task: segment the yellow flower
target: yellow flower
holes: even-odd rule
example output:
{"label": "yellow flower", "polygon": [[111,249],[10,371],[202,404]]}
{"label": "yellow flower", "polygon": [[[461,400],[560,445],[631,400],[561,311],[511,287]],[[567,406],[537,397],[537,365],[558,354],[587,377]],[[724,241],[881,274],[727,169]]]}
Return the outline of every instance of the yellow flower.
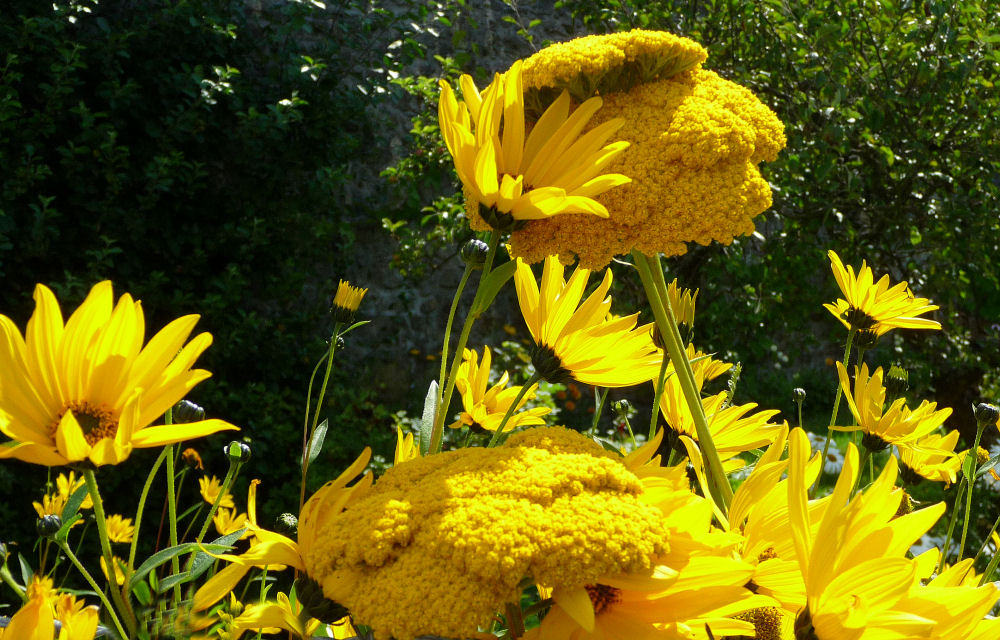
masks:
{"label": "yellow flower", "polygon": [[32,502],[33,506],[39,518],[49,515],[61,516],[66,504],[66,499],[57,494],[44,494],[41,502]]}
{"label": "yellow flower", "polygon": [[680,287],[676,278],[667,286],[667,293],[676,319],[679,326],[680,326],[686,342],[690,340],[690,335],[694,322],[696,301],[699,289],[692,290]]}
{"label": "yellow flower", "polygon": [[189,447],[182,451],[182,459],[186,465],[196,470],[203,471],[204,467],[202,459],[200,455],[196,449]]}
{"label": "yellow flower", "polygon": [[128,543],[132,541],[134,530],[131,518],[125,518],[119,514],[114,514],[107,517],[106,521],[107,533],[111,542]]}
{"label": "yellow flower", "polygon": [[659,372],[661,359],[650,336],[650,324],[635,328],[639,314],[608,320],[612,298],[607,295],[612,281],[611,271],[607,270],[601,284],[587,299],[580,303],[590,275],[589,269],[576,268],[568,281],[563,280],[563,267],[554,255],[545,260],[540,288],[528,265],[519,259],[514,279],[521,310],[535,346],[532,352],[532,362],[538,375],[551,382],[565,382],[571,379],[596,386],[611,387],[629,386],[652,380]]}
{"label": "yellow flower", "polygon": [[[457,374],[456,386],[461,396],[464,409],[459,420],[449,426],[459,428],[463,425],[473,426],[490,431],[496,431],[503,417],[521,390],[520,385],[505,389],[510,377],[505,370],[496,385],[489,387],[489,381],[491,362],[491,349],[485,346],[481,364],[475,351],[466,349]],[[512,430],[520,426],[529,426],[545,424],[541,417],[551,411],[546,407],[537,407],[518,413],[512,413],[505,426],[505,431]],[[535,383],[524,395],[519,402],[517,409],[523,408],[527,401],[533,398],[537,387]]]}
{"label": "yellow flower", "polygon": [[555,589],[593,583],[603,576],[650,571],[654,556],[668,552],[663,512],[640,501],[643,485],[616,456],[580,434],[561,428],[533,428],[513,434],[502,446],[493,449],[467,448],[424,457],[388,470],[365,496],[318,527],[311,550],[304,554],[308,575],[321,585],[327,597],[346,606],[357,622],[372,626],[378,638],[409,640],[422,634],[461,638],[472,636],[506,602],[519,602],[519,581],[526,575]]}
{"label": "yellow flower", "polygon": [[340,280],[333,302],[332,309],[336,320],[345,323],[349,323],[353,321],[354,315],[368,289],[364,288],[353,287],[346,281]]}
{"label": "yellow flower", "polygon": [[[57,477],[56,483],[59,496],[66,501],[79,489],[85,485],[85,481],[83,477],[76,477],[75,471],[69,471],[68,475],[61,472]],[[81,509],[90,509],[94,506],[91,496],[87,492],[80,506]]]}
{"label": "yellow flower", "polygon": [[[214,475],[209,478],[204,476],[199,479],[200,494],[205,502],[210,505],[214,504],[222,488],[220,480]],[[219,506],[223,508],[234,509],[235,505],[232,494],[227,492],[220,500]]]}
{"label": "yellow flower", "polygon": [[[226,535],[237,531],[246,527],[247,517],[245,513],[236,513],[235,509],[228,509],[220,506],[213,517],[213,522],[217,532],[221,535]],[[239,539],[244,539],[250,536],[251,532],[247,530]]]}
{"label": "yellow flower", "polygon": [[918,440],[936,431],[953,412],[949,407],[936,411],[936,403],[924,401],[914,411],[906,406],[904,397],[897,399],[886,409],[884,405],[886,392],[883,382],[883,371],[880,366],[870,377],[866,362],[862,364],[860,371],[855,367],[855,382],[852,388],[847,371],[843,364],[838,361],[837,366],[840,383],[851,411],[858,424],[854,426],[836,426],[832,428],[841,431],[864,431],[862,443],[869,451],[879,451],[889,446],[916,448]]}
{"label": "yellow flower", "polygon": [[[99,612],[97,606],[84,606],[82,602],[69,595],[57,593],[52,587],[51,580],[44,578],[40,579],[36,576],[27,587],[27,601],[10,619],[5,629],[0,629],[0,637],[12,640],[93,640],[97,631]],[[60,622],[60,629],[57,635],[54,630],[56,619]]]}
{"label": "yellow flower", "polygon": [[824,306],[847,328],[873,332],[877,338],[893,328],[926,329],[941,329],[940,323],[929,319],[916,317],[940,308],[925,298],[916,298],[904,281],[890,287],[889,275],[884,275],[875,283],[873,271],[864,261],[857,275],[851,266],[845,267],[837,254],[831,249],[828,254],[834,276],[844,297]]}
{"label": "yellow flower", "polygon": [[260,604],[248,604],[240,615],[233,620],[233,628],[232,640],[239,640],[247,630],[260,630],[273,634],[283,630],[292,632],[299,637],[306,638],[313,638],[313,632],[320,626],[320,621],[310,617],[302,612],[303,606],[299,601],[293,606],[286,593],[278,592],[276,601],[271,601]]}
{"label": "yellow flower", "polygon": [[[125,584],[125,574],[123,568],[125,564],[123,560],[116,556],[112,556],[112,562],[114,569],[115,579],[115,583],[120,586]],[[103,574],[109,583],[111,580],[103,554],[100,558],[100,566]]]}
{"label": "yellow flower", "polygon": [[414,439],[414,435],[410,433],[404,435],[401,428],[397,425],[397,444],[394,453],[394,466],[403,462],[420,457],[420,450],[416,445]]}
{"label": "yellow flower", "polygon": [[748,90],[701,68],[705,52],[693,41],[651,31],[635,31],[582,38],[543,49],[524,61],[524,82],[544,105],[550,95],[563,88],[584,93],[599,91],[604,103],[592,122],[595,127],[622,118],[626,121],[616,135],[632,146],[607,167],[632,178],[632,182],[597,196],[610,215],[606,219],[589,216],[559,217],[534,221],[511,235],[512,252],[530,262],[537,262],[556,252],[567,262],[575,255],[583,267],[602,268],[615,256],[637,249],[645,254],[684,254],[687,242],[730,244],[735,236],[754,232],[753,218],[771,205],[771,191],[756,165],[774,160],[786,141],[780,120]]}
{"label": "yellow flower", "polygon": [[916,441],[913,447],[902,446],[898,448],[901,475],[907,482],[914,484],[923,478],[948,484],[954,483],[962,464],[962,457],[955,454],[954,448],[958,441],[959,433],[956,429],[945,435],[932,433]]}
{"label": "yellow flower", "polygon": [[38,284],[35,291],[36,307],[24,337],[9,318],[0,315],[0,430],[13,440],[0,446],[0,458],[13,458],[53,467],[88,460],[96,465],[117,464],[128,458],[133,447],[154,447],[237,428],[218,419],[185,424],[149,426],[211,373],[189,367],[211,343],[211,336],[204,332],[183,346],[199,317],[193,314],[172,321],[143,347],[145,324],[141,305],[125,293],[115,305],[110,281],[94,285],[85,301],[64,324],[58,304],[50,289]]}
{"label": "yellow flower", "polygon": [[465,102],[458,102],[449,84],[442,80],[439,107],[440,129],[470,203],[470,221],[473,229],[506,228],[521,221],[548,218],[558,214],[583,213],[606,218],[607,210],[592,198],[629,180],[625,175],[601,173],[604,168],[627,148],[628,144],[619,142],[605,146],[605,142],[621,125],[623,121],[612,119],[580,136],[582,130],[602,104],[600,97],[587,100],[570,115],[570,95],[565,92],[557,98],[530,130],[526,131],[520,62],[516,62],[506,74],[498,75],[480,95],[469,76],[460,78]]}

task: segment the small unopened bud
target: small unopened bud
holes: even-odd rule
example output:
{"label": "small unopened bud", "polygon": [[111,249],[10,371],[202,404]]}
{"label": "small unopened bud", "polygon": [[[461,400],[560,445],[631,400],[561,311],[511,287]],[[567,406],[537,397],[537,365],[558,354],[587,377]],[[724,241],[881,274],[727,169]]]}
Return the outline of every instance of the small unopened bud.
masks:
{"label": "small unopened bud", "polygon": [[797,387],[792,390],[793,400],[797,403],[802,403],[806,397],[806,390],[800,387]]}
{"label": "small unopened bud", "polygon": [[251,457],[251,450],[249,445],[243,442],[233,441],[224,447],[224,454],[234,463],[247,463]]}
{"label": "small unopened bud", "polygon": [[612,408],[616,414],[620,419],[625,419],[628,415],[631,409],[631,403],[626,399],[622,399],[612,402]]}
{"label": "small unopened bud", "polygon": [[275,531],[280,534],[293,539],[297,538],[298,520],[294,514],[288,513],[282,513],[276,518],[275,525]]}
{"label": "small unopened bud", "polygon": [[481,269],[483,266],[489,254],[489,245],[478,239],[470,239],[461,249],[460,254],[463,261],[466,265],[474,269]]}
{"label": "small unopened bud", "polygon": [[365,288],[353,287],[347,281],[341,280],[330,308],[336,322],[347,324],[353,323],[355,314],[358,309],[363,298],[369,289]]}
{"label": "small unopened bud", "polygon": [[909,388],[907,370],[900,366],[893,364],[890,368],[885,377],[885,388],[890,402],[904,395]]}
{"label": "small unopened bud", "polygon": [[56,515],[50,514],[43,516],[37,520],[36,525],[37,532],[41,537],[50,538],[54,536],[62,526],[62,521],[60,517]]}
{"label": "small unopened bud", "polygon": [[996,424],[999,416],[1000,416],[1000,411],[996,406],[986,403],[980,403],[974,406],[974,414],[979,425],[985,425]]}
{"label": "small unopened bud", "polygon": [[191,423],[201,421],[205,419],[205,412],[204,408],[197,404],[186,400],[182,400],[173,406],[172,416],[174,423]]}

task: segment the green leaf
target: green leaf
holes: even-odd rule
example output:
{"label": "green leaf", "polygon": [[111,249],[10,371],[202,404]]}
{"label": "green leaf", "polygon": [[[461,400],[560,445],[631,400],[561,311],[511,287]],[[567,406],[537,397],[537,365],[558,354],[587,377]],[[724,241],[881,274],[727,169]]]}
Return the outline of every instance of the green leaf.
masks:
{"label": "green leaf", "polygon": [[19,552],[18,557],[21,573],[22,580],[25,587],[30,583],[34,573],[34,571],[23,556]]}
{"label": "green leaf", "polygon": [[470,314],[477,316],[483,313],[489,308],[501,289],[513,276],[516,270],[516,261],[511,260],[497,268],[493,269],[487,277],[481,282],[479,290],[470,310]]}
{"label": "green leaf", "polygon": [[625,454],[612,443],[596,437],[593,439],[599,444],[606,450],[616,453],[624,457]]}
{"label": "green leaf", "polygon": [[179,555],[188,552],[198,550],[202,547],[209,551],[218,552],[222,552],[231,549],[230,545],[205,544],[201,545],[194,543],[185,543],[164,549],[154,554],[141,564],[131,578],[128,587],[129,591],[135,588],[136,584],[145,578],[152,570]]}
{"label": "green leaf", "polygon": [[133,593],[139,603],[145,606],[151,605],[153,600],[151,591],[145,582],[139,582],[133,592]]}
{"label": "green leaf", "polygon": [[79,520],[83,517],[80,513],[76,513],[69,518],[63,520],[63,524],[54,536],[56,542],[59,543],[65,542],[68,536],[69,529]]}
{"label": "green leaf", "polygon": [[321,451],[324,442],[328,427],[328,420],[324,419],[316,428],[311,437],[307,450],[306,461],[310,464],[315,461]]}
{"label": "green leaf", "polygon": [[419,434],[419,443],[421,455],[426,455],[429,451],[431,440],[431,434],[437,409],[438,388],[438,384],[436,380],[432,380],[428,389],[425,399]]}
{"label": "green leaf", "polygon": [[1000,453],[990,459],[986,462],[977,470],[976,477],[977,479],[987,473],[997,465],[1000,460]]}
{"label": "green leaf", "polygon": [[73,492],[66,504],[62,512],[61,517],[64,523],[77,513],[82,503],[88,494],[88,487],[84,484]]}
{"label": "green leaf", "polygon": [[971,486],[976,461],[976,457],[974,453],[970,452],[964,459],[962,471],[964,476]]}

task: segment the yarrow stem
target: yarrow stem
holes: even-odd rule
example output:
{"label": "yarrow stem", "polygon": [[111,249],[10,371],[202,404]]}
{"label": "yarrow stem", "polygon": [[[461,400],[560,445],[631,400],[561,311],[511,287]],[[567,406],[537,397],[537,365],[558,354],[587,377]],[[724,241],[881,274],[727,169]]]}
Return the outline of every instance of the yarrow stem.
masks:
{"label": "yarrow stem", "polygon": [[694,374],[687,356],[670,303],[662,268],[658,256],[649,257],[634,249],[632,255],[638,270],[666,350],[674,364],[676,374],[695,424],[699,446],[706,462],[706,471],[713,500],[723,514],[727,513],[733,494],[711,435],[701,402],[700,393],[695,382]]}
{"label": "yarrow stem", "polygon": [[[835,399],[822,454],[822,461],[826,460],[833,432],[832,427],[836,425],[842,393],[842,389],[838,380]],[[852,346],[857,330],[852,327],[849,332],[842,361],[845,367],[848,367]],[[819,476],[810,493],[810,497],[814,496],[815,492],[818,488],[822,477],[823,471],[821,467]]]}
{"label": "yarrow stem", "polygon": [[[470,311],[466,316],[455,350],[447,380],[443,382],[444,389],[441,402],[437,405],[429,446],[428,453],[436,453],[440,451],[442,445],[444,425],[457,379],[459,367],[464,356],[464,352],[473,323],[478,319],[479,313]],[[496,231],[491,231],[488,241],[489,251],[482,269],[473,303],[474,310],[481,293],[483,283],[491,273],[492,267],[500,241],[501,234]]]}
{"label": "yarrow stem", "polygon": [[[116,578],[116,569],[107,530],[107,522],[94,471],[90,469],[83,469],[83,474],[93,505],[93,511],[102,551],[108,571],[108,587],[115,603],[120,611],[125,617],[125,622],[132,635],[136,632],[137,624],[133,612],[122,597],[122,590],[118,588]],[[100,589],[96,587],[91,576],[83,568],[69,550],[68,544],[64,542],[59,546],[81,571],[98,593],[102,593]],[[114,610],[106,602],[106,606],[120,630],[121,624],[114,614]],[[123,638],[131,636],[123,633]]]}
{"label": "yarrow stem", "polygon": [[502,433],[507,423],[530,388],[532,387],[542,379],[539,373],[536,371],[527,382],[522,385],[516,397],[508,408],[487,446],[487,448],[492,448],[498,444]]}

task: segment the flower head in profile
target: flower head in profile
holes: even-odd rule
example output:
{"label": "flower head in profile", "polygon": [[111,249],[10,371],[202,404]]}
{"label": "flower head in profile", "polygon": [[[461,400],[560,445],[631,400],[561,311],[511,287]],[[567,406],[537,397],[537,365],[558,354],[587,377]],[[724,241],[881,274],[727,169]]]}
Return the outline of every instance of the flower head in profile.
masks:
{"label": "flower head in profile", "polygon": [[235,508],[235,503],[232,494],[227,492],[219,499],[219,495],[222,490],[222,485],[219,479],[215,475],[199,477],[199,490],[203,500],[210,505],[215,504],[216,500],[219,500],[219,507],[231,509]]}
{"label": "flower head in profile", "polygon": [[141,304],[125,293],[115,305],[110,281],[96,284],[80,307],[65,322],[54,295],[45,285],[35,287],[36,307],[24,336],[9,318],[0,315],[0,430],[12,440],[0,446],[0,458],[14,458],[51,467],[86,461],[98,466],[121,463],[135,447],[154,447],[237,428],[221,420],[206,420],[180,425],[150,425],[187,394],[191,388],[211,375],[207,370],[191,369],[196,359],[211,343],[211,336],[204,332],[185,344],[199,316],[187,315],[171,322],[144,345],[145,322]]}
{"label": "flower head in profile", "polygon": [[106,527],[109,538],[111,542],[124,543],[132,542],[134,531],[133,522],[131,518],[127,518],[117,514],[112,514],[107,517],[106,522]]}
{"label": "flower head in profile", "polygon": [[591,271],[577,267],[567,282],[563,277],[564,268],[554,255],[545,260],[540,286],[536,281],[529,266],[518,258],[514,279],[520,308],[535,345],[532,351],[532,362],[539,376],[550,382],[565,382],[571,379],[596,386],[611,387],[630,386],[651,380],[658,374],[662,360],[652,341],[649,324],[636,328],[638,313],[624,317],[610,318],[611,297],[607,295],[612,282],[611,270],[607,270],[600,286],[583,301],[583,296]]}
{"label": "flower head in profile", "polygon": [[846,328],[872,332],[876,338],[895,328],[922,329],[941,329],[940,323],[930,319],[917,317],[940,308],[927,299],[915,297],[904,281],[890,287],[889,275],[884,275],[876,282],[871,268],[864,261],[856,274],[853,267],[844,265],[836,253],[831,249],[828,253],[833,273],[844,298],[824,305]]}
{"label": "flower head in profile", "polygon": [[[85,486],[85,479],[81,476],[77,476],[75,472],[71,470],[67,473],[60,473],[56,479],[56,486],[59,497],[66,501],[77,491]],[[80,505],[80,509],[91,509],[93,505],[92,497],[87,492],[84,498]]]}
{"label": "flower head in profile", "polygon": [[[505,370],[496,384],[490,386],[491,350],[487,345],[483,351],[482,362],[478,361],[477,353],[473,350],[465,349],[463,362],[459,367],[456,386],[461,396],[464,409],[459,420],[449,426],[456,428],[466,425],[496,432],[503,417],[522,389],[518,386],[506,388],[510,377]],[[537,426],[545,423],[540,417],[549,413],[550,409],[546,407],[536,407],[510,416],[503,430],[507,431],[522,426]],[[534,397],[534,393],[537,388],[537,384],[531,387],[520,400],[517,409],[523,408],[527,401]]]}
{"label": "flower head in profile", "polygon": [[511,235],[513,254],[535,263],[556,252],[566,261],[577,258],[582,266],[596,269],[605,266],[614,257],[636,249],[648,255],[685,253],[688,242],[730,244],[735,236],[754,232],[753,218],[771,205],[771,189],[757,167],[762,161],[773,161],[785,143],[782,123],[773,112],[745,88],[701,67],[708,53],[695,41],[664,32],[637,30],[584,37],[545,47],[523,62],[523,83],[529,112],[539,113],[566,90],[579,103],[599,94],[604,103],[593,119],[593,131],[618,120],[625,121],[615,136],[631,144],[626,152],[615,158],[607,169],[629,176],[632,182],[595,196],[609,216],[555,217],[532,221]]}
{"label": "flower head in profile", "polygon": [[349,282],[340,280],[332,305],[332,310],[335,320],[347,324],[353,322],[354,316],[360,305],[368,289],[351,286]]}
{"label": "flower head in profile", "polygon": [[860,369],[855,368],[855,380],[852,386],[844,364],[837,362],[840,383],[851,411],[858,425],[853,426],[834,426],[835,431],[864,431],[862,443],[869,451],[880,451],[891,445],[903,448],[916,448],[919,440],[936,431],[952,413],[951,408],[937,409],[937,403],[924,401],[914,411],[907,407],[905,398],[899,398],[885,408],[886,391],[883,381],[883,371],[880,366],[870,377],[867,364],[863,363]]}
{"label": "flower head in profile", "polygon": [[900,475],[907,483],[914,484],[926,479],[947,484],[954,483],[961,468],[963,457],[955,453],[954,449],[958,441],[959,433],[956,429],[946,435],[932,433],[916,441],[914,447],[899,447]]}
{"label": "flower head in profile", "polygon": [[570,114],[571,99],[567,91],[558,97],[530,129],[526,126],[520,62],[504,74],[497,74],[491,84],[480,94],[469,75],[460,79],[464,102],[459,102],[448,84],[442,80],[439,107],[440,129],[470,203],[470,221],[474,229],[511,228],[522,221],[546,218],[559,214],[580,213],[606,218],[608,211],[593,197],[616,186],[630,182],[628,177],[618,174],[602,174],[603,169],[627,148],[628,143],[605,144],[624,121],[613,119],[580,135],[603,101],[596,97],[585,101]]}

